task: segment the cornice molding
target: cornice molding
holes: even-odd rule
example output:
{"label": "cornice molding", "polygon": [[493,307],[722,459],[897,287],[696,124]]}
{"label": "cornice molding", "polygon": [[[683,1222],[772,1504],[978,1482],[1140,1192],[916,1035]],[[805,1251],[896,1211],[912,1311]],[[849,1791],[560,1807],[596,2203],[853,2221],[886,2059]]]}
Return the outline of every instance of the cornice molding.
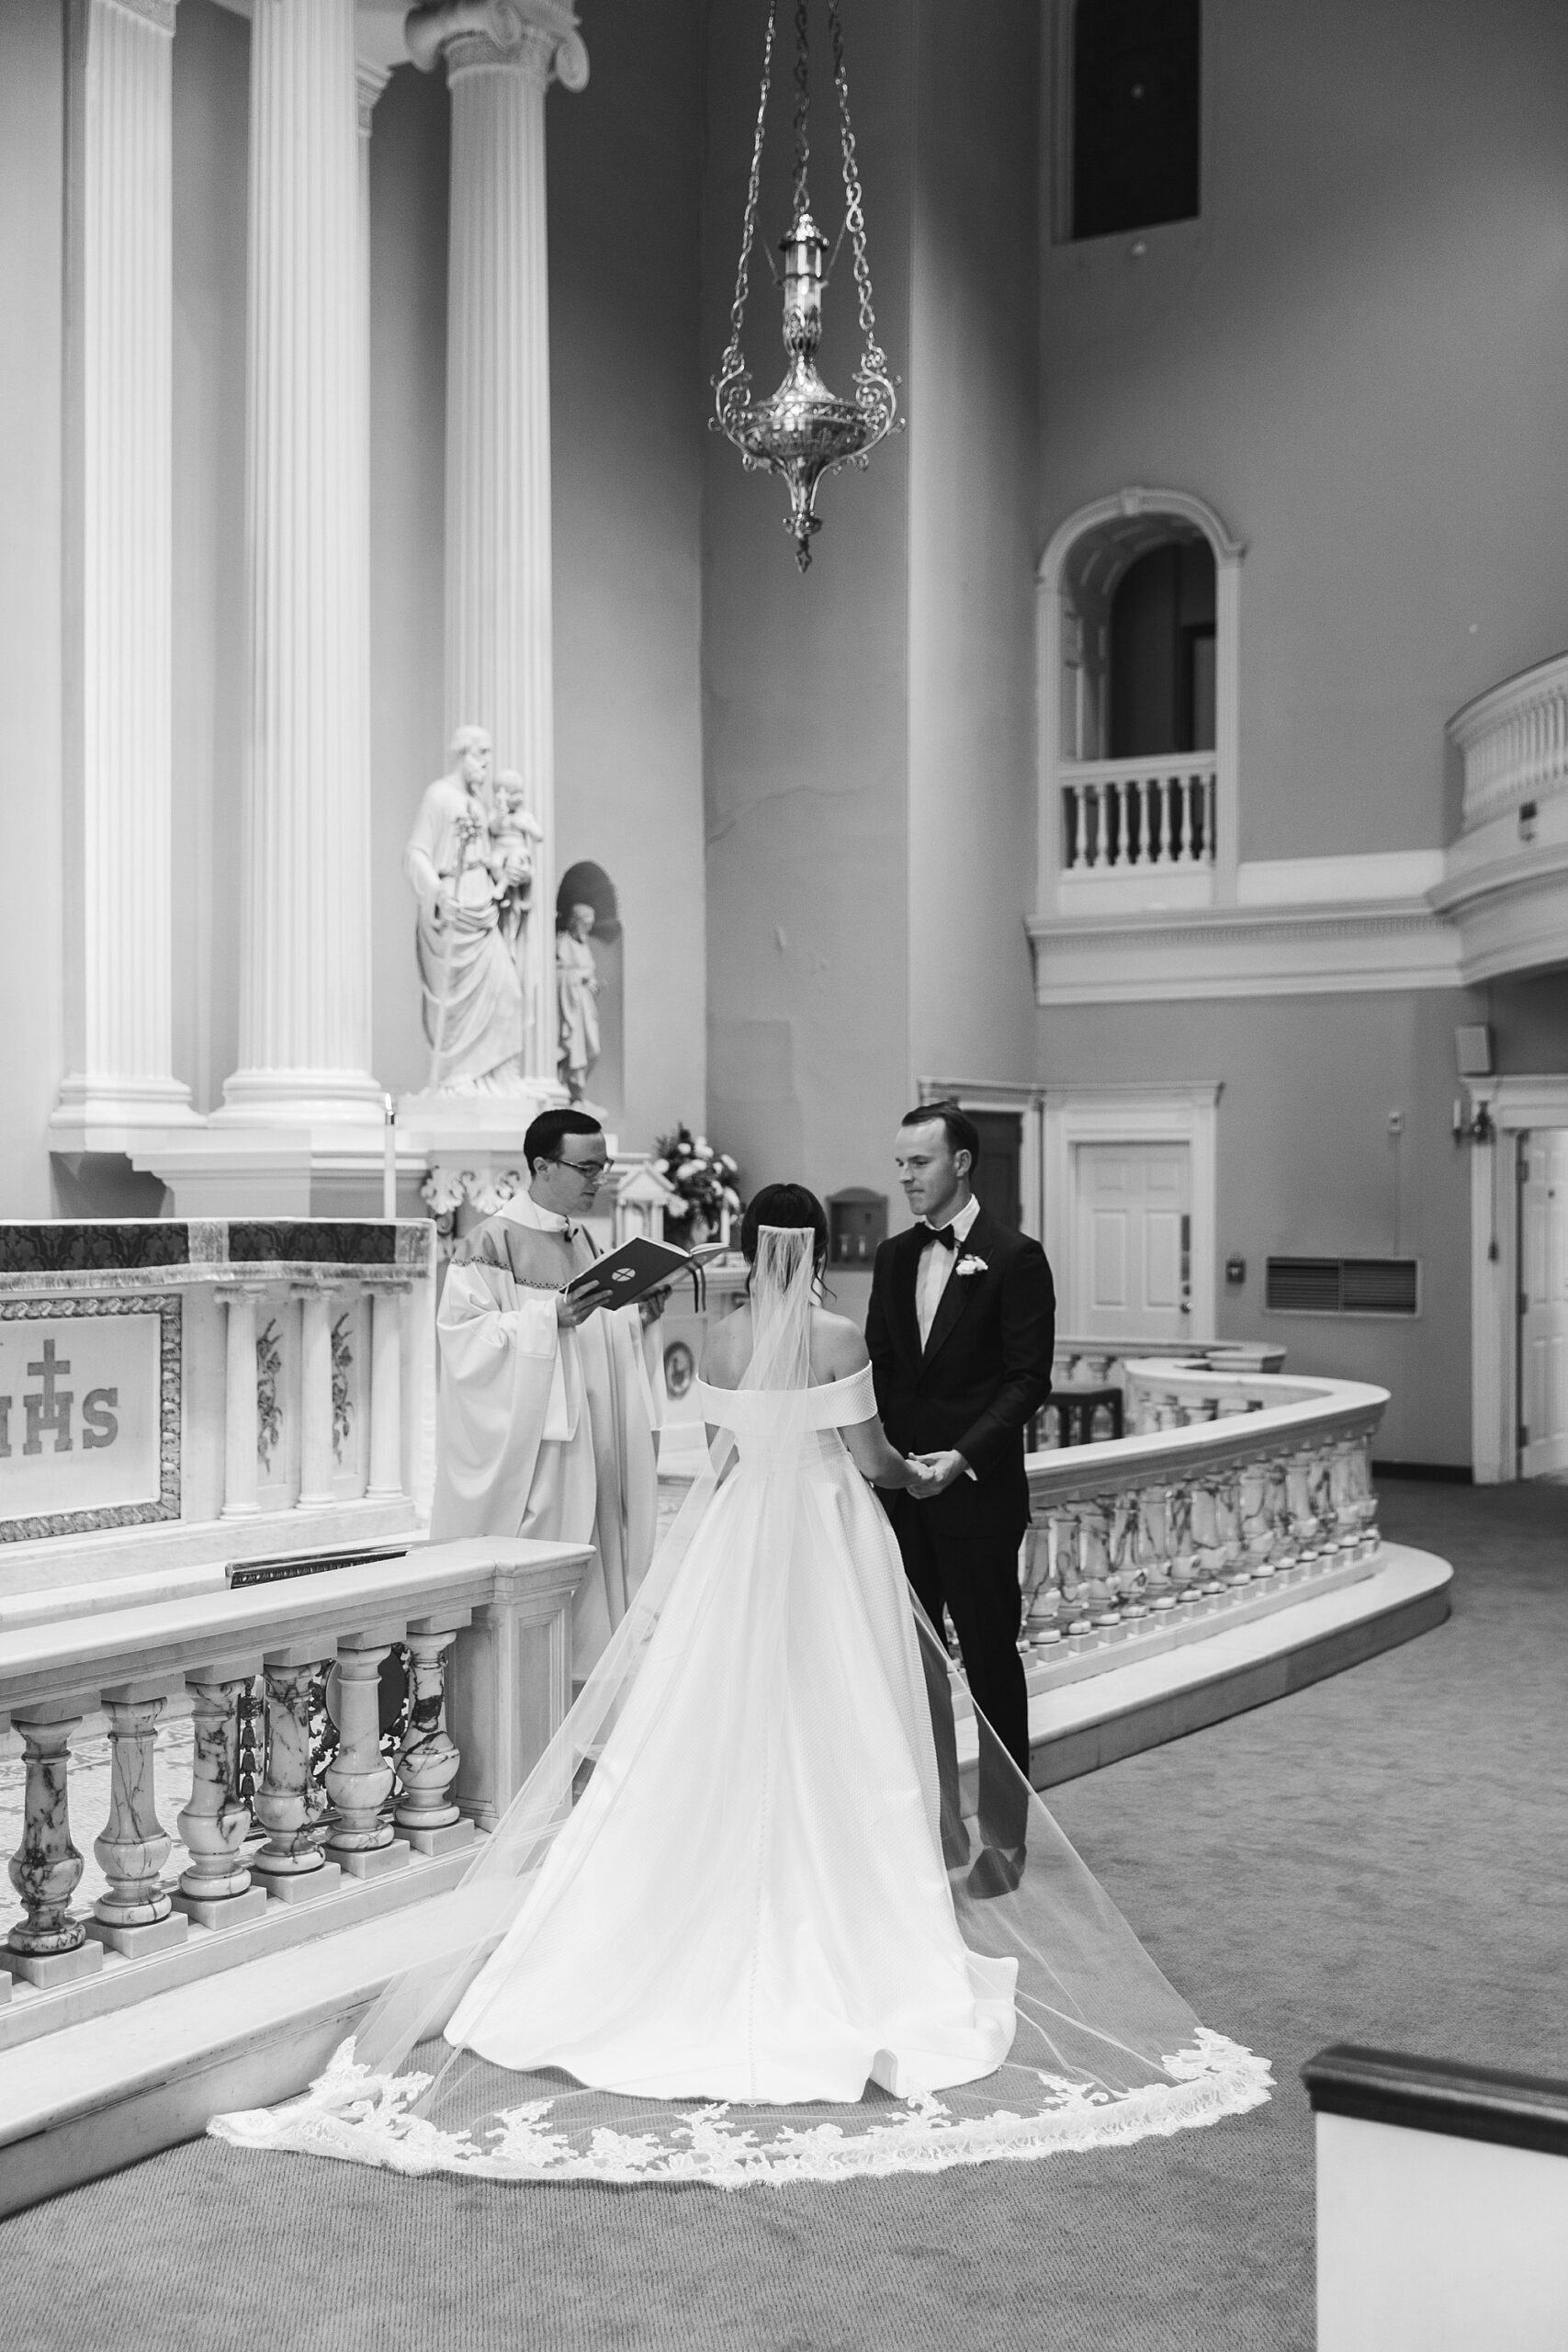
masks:
{"label": "cornice molding", "polygon": [[1037,1003],[1043,1008],[1081,1004],[1396,990],[1461,986],[1460,941],[1456,931],[1423,901],[1400,900],[1298,909],[1216,909],[1148,918],[1034,917],[1025,924],[1034,956]]}

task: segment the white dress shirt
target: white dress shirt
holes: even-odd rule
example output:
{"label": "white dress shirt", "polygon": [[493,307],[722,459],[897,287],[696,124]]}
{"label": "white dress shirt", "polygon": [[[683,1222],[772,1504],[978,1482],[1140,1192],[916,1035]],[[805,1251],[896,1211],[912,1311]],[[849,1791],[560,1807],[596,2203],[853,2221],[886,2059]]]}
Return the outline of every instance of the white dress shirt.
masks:
{"label": "white dress shirt", "polygon": [[[951,1250],[931,1239],[923,1245],[917,1278],[917,1316],[922,1351],[926,1345],[943,1294],[979,1212],[979,1202],[974,1195],[950,1220],[956,1246]],[[927,1229],[934,1234],[936,1228],[926,1219]]]}

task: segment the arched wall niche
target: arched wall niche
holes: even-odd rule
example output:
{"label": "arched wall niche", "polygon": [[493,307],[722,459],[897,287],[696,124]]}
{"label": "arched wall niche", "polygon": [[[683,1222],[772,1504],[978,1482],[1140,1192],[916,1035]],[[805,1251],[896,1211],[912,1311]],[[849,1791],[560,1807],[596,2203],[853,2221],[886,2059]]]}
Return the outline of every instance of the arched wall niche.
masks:
{"label": "arched wall niche", "polygon": [[[1235,903],[1237,847],[1237,796],[1239,571],[1243,548],[1211,505],[1190,492],[1129,487],[1079,508],[1053,533],[1038,566],[1039,819],[1041,914],[1089,912],[1096,904],[1122,908]],[[1205,756],[1172,754],[1167,762],[1112,759],[1111,738],[1111,622],[1114,594],[1132,566],[1158,548],[1207,543],[1214,567],[1214,741]]]}
{"label": "arched wall niche", "polygon": [[557,933],[565,927],[571,907],[583,902],[593,907],[595,921],[591,939],[601,985],[597,1001],[601,1031],[601,1054],[588,1084],[588,1095],[617,1123],[625,1116],[623,928],[616,888],[607,871],[592,860],[579,860],[565,870],[558,887],[555,915]]}

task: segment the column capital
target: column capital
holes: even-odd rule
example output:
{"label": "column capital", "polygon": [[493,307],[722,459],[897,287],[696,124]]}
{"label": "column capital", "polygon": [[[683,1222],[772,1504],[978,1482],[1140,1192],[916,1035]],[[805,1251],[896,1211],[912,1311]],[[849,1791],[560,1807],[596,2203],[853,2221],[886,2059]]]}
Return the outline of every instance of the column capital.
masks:
{"label": "column capital", "polygon": [[403,28],[410,55],[416,66],[429,73],[445,55],[449,82],[471,72],[510,69],[524,73],[542,89],[553,79],[573,93],[582,90],[589,77],[589,60],[570,0],[428,0],[410,11]]}

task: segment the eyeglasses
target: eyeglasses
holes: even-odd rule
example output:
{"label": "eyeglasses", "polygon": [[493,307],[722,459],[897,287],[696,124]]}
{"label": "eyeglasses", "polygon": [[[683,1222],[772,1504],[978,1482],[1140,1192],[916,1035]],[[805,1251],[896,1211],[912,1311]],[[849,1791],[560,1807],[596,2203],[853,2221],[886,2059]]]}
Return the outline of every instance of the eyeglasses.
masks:
{"label": "eyeglasses", "polygon": [[570,1161],[556,1156],[549,1156],[549,1162],[578,1177],[588,1184],[596,1186],[604,1181],[610,1166],[607,1159],[591,1162]]}

